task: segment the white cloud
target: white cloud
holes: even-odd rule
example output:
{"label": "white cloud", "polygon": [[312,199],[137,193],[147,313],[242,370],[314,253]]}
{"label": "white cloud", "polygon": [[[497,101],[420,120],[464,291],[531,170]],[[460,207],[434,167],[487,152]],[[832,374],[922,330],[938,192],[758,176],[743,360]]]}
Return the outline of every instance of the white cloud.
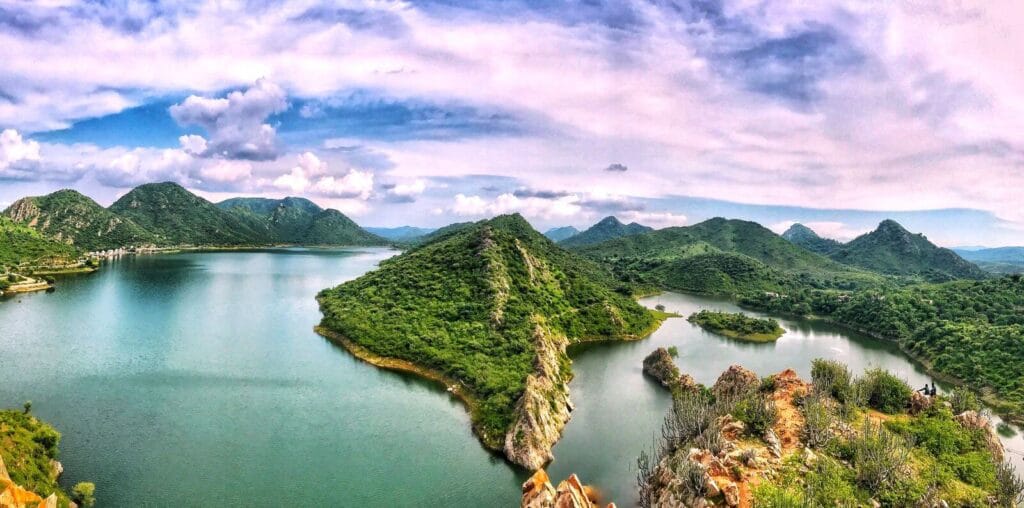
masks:
{"label": "white cloud", "polygon": [[669,212],[626,211],[616,215],[619,219],[625,222],[635,222],[658,229],[668,227],[683,226],[687,224],[687,218],[685,215]]}
{"label": "white cloud", "polygon": [[573,217],[582,210],[579,197],[575,195],[569,195],[555,199],[547,199],[535,197],[520,198],[510,193],[504,193],[498,196],[492,201],[488,201],[481,197],[476,195],[467,196],[460,193],[455,196],[454,201],[450,208],[451,213],[462,216],[483,216],[497,215],[517,212],[531,218],[546,219]]}
{"label": "white cloud", "polygon": [[5,129],[0,134],[0,179],[30,179],[34,177],[41,159],[39,142],[24,139],[19,132],[13,129]]}
{"label": "white cloud", "polygon": [[373,191],[373,186],[374,176],[372,172],[351,169],[345,174],[337,177],[333,176],[328,176],[322,177],[312,186],[312,190],[319,194],[327,197],[368,199]]}
{"label": "white cloud", "polygon": [[275,128],[265,122],[270,115],[284,111],[288,106],[286,94],[281,87],[265,79],[259,79],[253,86],[244,91],[233,91],[224,98],[208,98],[192,95],[169,109],[170,115],[182,126],[199,126],[206,130],[209,140],[196,135],[182,136],[181,143],[183,148],[196,156],[207,157],[220,157],[228,159],[273,160],[278,154]]}

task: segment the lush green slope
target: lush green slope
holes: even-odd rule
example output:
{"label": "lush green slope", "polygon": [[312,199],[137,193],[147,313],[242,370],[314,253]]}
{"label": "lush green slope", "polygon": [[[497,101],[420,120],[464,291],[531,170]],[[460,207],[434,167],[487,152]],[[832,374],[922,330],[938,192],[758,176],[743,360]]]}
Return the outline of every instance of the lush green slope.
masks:
{"label": "lush green slope", "polygon": [[61,436],[53,427],[22,411],[8,410],[0,410],[0,453],[10,478],[15,484],[44,498],[56,493],[58,500],[58,506],[67,507],[69,499],[58,483],[56,473],[51,462],[58,458],[58,447]]}
{"label": "lush green slope", "polygon": [[900,289],[872,290],[849,293],[836,291],[802,290],[777,297],[754,293],[743,300],[744,304],[774,312],[815,315],[897,341],[903,348],[937,372],[959,379],[972,388],[987,394],[1003,413],[1012,415],[1017,421],[1024,421],[1024,334],[1024,283],[1019,275],[983,281],[957,281],[940,284],[921,284]]}
{"label": "lush green slope", "polygon": [[654,230],[652,228],[636,223],[624,224],[612,215],[603,219],[586,230],[570,237],[559,243],[567,248],[578,248],[583,246],[596,244],[617,238],[626,237]]}
{"label": "lush green slope", "polygon": [[781,236],[785,239],[808,250],[819,254],[826,255],[838,249],[842,245],[840,242],[830,239],[821,237],[808,227],[798,223],[793,225],[784,232]]}
{"label": "lush green slope", "polygon": [[129,219],[153,233],[160,243],[176,245],[238,245],[267,243],[272,240],[266,230],[261,230],[251,221],[241,219],[236,215],[221,209],[208,201],[193,194],[176,183],[167,182],[140,185],[111,205],[110,211]]}
{"label": "lush green slope", "polygon": [[390,227],[366,227],[364,229],[371,233],[391,241],[399,243],[411,243],[435,231],[433,228],[422,228],[410,226]]}
{"label": "lush green slope", "polygon": [[[535,231],[517,214],[472,224],[380,264],[380,269],[318,295],[324,317],[322,326],[340,334],[374,354],[407,361],[438,372],[466,387],[474,401],[472,418],[485,443],[496,448],[513,421],[513,410],[535,365],[542,337],[564,336],[569,341],[631,338],[645,333],[656,324],[652,314],[615,289],[616,284],[602,268],[563,250]],[[563,351],[557,354],[563,370],[568,370],[569,361]]]}
{"label": "lush green slope", "polygon": [[40,197],[29,197],[18,200],[5,210],[2,214],[15,221],[29,226],[51,238],[74,245],[84,250],[89,251],[152,244],[157,243],[157,238],[152,234],[129,219],[121,217],[102,207],[90,198],[73,190],[65,189]]}
{"label": "lush green slope", "polygon": [[570,226],[552,228],[544,232],[544,236],[555,242],[560,242],[576,235],[580,233],[580,231],[574,227]]}
{"label": "lush green slope", "polygon": [[325,210],[307,199],[294,197],[288,197],[278,200],[263,198],[233,198],[216,204],[220,208],[230,212],[248,224],[254,229],[263,232],[272,242],[314,245],[384,245],[386,241],[360,227],[342,213],[332,209]]}
{"label": "lush green slope", "polygon": [[830,254],[831,258],[842,263],[861,267],[881,273],[910,276],[919,276],[930,281],[939,282],[960,278],[981,279],[987,275],[976,266],[963,259],[951,250],[937,247],[920,234],[912,234],[893,220],[882,221],[876,230],[861,236],[844,245]]}
{"label": "lush green slope", "polygon": [[785,333],[777,321],[769,318],[754,318],[741,313],[730,313],[704,310],[689,315],[688,321],[715,333],[742,340],[757,342],[768,342],[776,340]]}
{"label": "lush green slope", "polygon": [[648,284],[666,288],[700,292],[729,294],[751,290],[775,291],[784,288],[801,286],[849,288],[880,283],[883,278],[875,274],[840,264],[790,243],[769,230],[753,222],[715,218],[692,226],[668,228],[578,248],[579,252],[609,265],[620,278],[640,284]]}
{"label": "lush green slope", "polygon": [[63,263],[74,260],[78,254],[77,249],[70,245],[47,238],[37,231],[29,227],[14,222],[6,217],[0,216],[0,268],[23,264],[38,265],[49,265]]}

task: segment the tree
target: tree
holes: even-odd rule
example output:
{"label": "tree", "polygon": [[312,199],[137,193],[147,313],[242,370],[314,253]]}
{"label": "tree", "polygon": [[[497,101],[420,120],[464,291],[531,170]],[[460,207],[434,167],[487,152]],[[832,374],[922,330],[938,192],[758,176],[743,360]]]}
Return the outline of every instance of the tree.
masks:
{"label": "tree", "polygon": [[31,411],[32,406],[32,402],[29,400],[30,401],[26,401],[23,405],[24,410],[24,414],[29,414]]}
{"label": "tree", "polygon": [[72,500],[76,502],[79,506],[87,508],[95,506],[95,485],[90,482],[79,482],[72,488],[71,495]]}

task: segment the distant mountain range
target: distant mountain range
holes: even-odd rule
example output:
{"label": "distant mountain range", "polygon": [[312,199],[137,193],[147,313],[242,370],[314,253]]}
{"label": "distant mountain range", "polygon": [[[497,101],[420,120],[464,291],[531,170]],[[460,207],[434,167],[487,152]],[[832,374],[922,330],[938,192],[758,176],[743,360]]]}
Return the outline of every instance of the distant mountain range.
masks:
{"label": "distant mountain range", "polygon": [[965,259],[975,263],[984,270],[995,273],[1024,273],[1024,247],[1007,247],[989,248],[980,247],[972,249],[958,248],[952,250]]}
{"label": "distant mountain range", "polygon": [[933,245],[924,235],[911,233],[893,220],[883,220],[874,231],[860,236],[845,244],[833,240],[821,238],[810,229],[800,224],[793,225],[782,236],[793,243],[813,252],[825,255],[838,262],[889,275],[916,276],[932,281],[941,281],[959,278],[980,279],[987,277],[985,272],[953,251]]}
{"label": "distant mountain range", "polygon": [[580,232],[577,228],[570,226],[563,227],[551,228],[542,234],[556,243],[567,239],[576,235]]}
{"label": "distant mountain range", "polygon": [[636,223],[625,224],[620,221],[614,216],[608,216],[584,231],[571,236],[559,242],[563,247],[570,248],[596,244],[614,239],[638,234],[653,231],[653,228]]}
{"label": "distant mountain range", "polygon": [[434,228],[424,228],[409,226],[403,226],[399,227],[365,227],[364,229],[371,233],[391,241],[402,243],[410,243],[429,234],[437,230]]}
{"label": "distant mountain range", "polygon": [[320,245],[386,245],[387,240],[366,231],[337,210],[324,209],[304,198],[287,198],[279,200],[260,198],[234,198],[218,204],[211,203],[173,182],[143,184],[124,195],[108,208],[104,208],[91,199],[73,190],[61,190],[45,196],[19,199],[1,213],[15,223],[29,227],[47,237],[86,251],[102,250],[131,246],[174,246],[179,245],[212,246],[285,244]]}

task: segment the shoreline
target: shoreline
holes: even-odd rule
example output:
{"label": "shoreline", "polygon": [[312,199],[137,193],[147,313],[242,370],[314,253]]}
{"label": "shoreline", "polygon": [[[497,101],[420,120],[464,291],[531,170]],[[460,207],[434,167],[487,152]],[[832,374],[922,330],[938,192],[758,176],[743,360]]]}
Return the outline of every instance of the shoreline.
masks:
{"label": "shoreline", "polygon": [[462,402],[467,412],[470,416],[472,431],[482,445],[487,449],[494,452],[500,452],[502,448],[501,443],[494,447],[481,436],[473,419],[473,415],[479,406],[479,402],[458,381],[454,380],[435,370],[420,366],[412,362],[391,357],[380,356],[359,345],[344,335],[318,324],[313,328],[315,333],[335,344],[340,346],[357,359],[366,363],[382,369],[414,375],[444,386],[447,392],[453,395]]}

